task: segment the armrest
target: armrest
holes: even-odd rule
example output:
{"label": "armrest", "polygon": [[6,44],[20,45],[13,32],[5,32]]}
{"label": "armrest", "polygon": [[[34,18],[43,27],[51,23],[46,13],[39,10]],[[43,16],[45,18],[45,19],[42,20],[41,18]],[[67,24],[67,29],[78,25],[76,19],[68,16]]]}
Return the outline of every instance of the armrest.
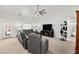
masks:
{"label": "armrest", "polygon": [[43,42],[42,40],[41,47],[41,53],[43,54],[47,53],[48,49],[48,40],[46,38]]}
{"label": "armrest", "polygon": [[23,39],[23,46],[26,50],[27,49],[27,45],[28,37],[27,35],[24,35],[22,41]]}
{"label": "armrest", "polygon": [[28,41],[29,40],[25,39],[23,41],[23,46],[26,50],[28,46]]}

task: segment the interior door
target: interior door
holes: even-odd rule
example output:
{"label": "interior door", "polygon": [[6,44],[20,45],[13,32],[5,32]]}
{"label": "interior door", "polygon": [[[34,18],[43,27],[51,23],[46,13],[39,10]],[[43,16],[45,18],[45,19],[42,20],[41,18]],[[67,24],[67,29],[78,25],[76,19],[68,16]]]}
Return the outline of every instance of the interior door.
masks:
{"label": "interior door", "polygon": [[76,11],[77,18],[77,22],[76,33],[76,53],[79,54],[79,11]]}

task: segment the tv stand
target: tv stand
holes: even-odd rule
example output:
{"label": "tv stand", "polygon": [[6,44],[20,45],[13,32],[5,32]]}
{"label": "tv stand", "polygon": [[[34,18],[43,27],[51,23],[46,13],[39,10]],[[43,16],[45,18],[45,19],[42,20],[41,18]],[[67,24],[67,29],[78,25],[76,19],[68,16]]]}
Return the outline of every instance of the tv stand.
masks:
{"label": "tv stand", "polygon": [[54,37],[54,30],[53,29],[51,30],[42,30],[41,33],[43,35],[51,37]]}

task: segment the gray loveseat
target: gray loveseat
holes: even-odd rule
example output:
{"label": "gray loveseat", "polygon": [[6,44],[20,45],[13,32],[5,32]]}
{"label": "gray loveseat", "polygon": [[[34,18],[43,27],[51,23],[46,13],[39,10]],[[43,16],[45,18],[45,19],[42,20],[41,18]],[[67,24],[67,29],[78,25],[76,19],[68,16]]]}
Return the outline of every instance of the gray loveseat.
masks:
{"label": "gray loveseat", "polygon": [[28,35],[28,51],[34,54],[46,54],[48,50],[48,40],[47,39],[44,41],[42,41],[42,36],[39,35],[35,33],[32,33]]}

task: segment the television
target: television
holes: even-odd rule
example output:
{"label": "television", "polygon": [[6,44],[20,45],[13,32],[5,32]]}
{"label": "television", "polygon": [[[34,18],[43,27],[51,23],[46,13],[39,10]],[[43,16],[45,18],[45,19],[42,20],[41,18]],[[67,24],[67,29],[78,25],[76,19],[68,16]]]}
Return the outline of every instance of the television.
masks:
{"label": "television", "polygon": [[52,30],[52,24],[44,24],[43,26],[43,30]]}

